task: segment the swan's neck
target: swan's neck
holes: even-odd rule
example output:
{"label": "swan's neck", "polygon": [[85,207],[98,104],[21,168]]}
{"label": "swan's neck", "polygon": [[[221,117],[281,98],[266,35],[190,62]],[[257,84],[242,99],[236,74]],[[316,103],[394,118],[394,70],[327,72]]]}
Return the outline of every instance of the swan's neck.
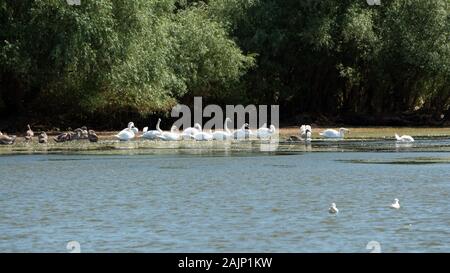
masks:
{"label": "swan's neck", "polygon": [[161,119],[158,119],[158,121],[156,125],[156,129],[160,132],[162,132],[161,128],[160,130],[160,125]]}
{"label": "swan's neck", "polygon": [[229,120],[227,119],[226,119],[224,124],[224,128],[227,133],[230,133],[230,131],[228,127],[228,125],[227,125]]}

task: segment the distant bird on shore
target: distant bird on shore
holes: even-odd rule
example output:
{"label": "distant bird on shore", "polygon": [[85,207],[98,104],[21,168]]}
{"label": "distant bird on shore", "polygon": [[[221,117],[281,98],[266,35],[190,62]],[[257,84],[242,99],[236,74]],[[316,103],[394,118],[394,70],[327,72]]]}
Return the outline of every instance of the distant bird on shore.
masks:
{"label": "distant bird on shore", "polygon": [[332,203],[329,209],[329,213],[331,214],[335,214],[339,213],[339,212],[338,208],[337,208],[335,203]]}
{"label": "distant bird on shore", "polygon": [[16,136],[9,136],[5,134],[2,134],[2,132],[0,132],[0,144],[5,145],[10,145],[14,144],[15,140],[16,140]]}
{"label": "distant bird on shore", "polygon": [[129,122],[127,128],[124,129],[114,136],[117,138],[121,141],[127,141],[132,139],[135,138],[136,134],[138,131],[133,122]]}
{"label": "distant bird on shore", "polygon": [[89,135],[88,130],[86,126],[82,126],[81,128],[78,128],[73,131],[77,134],[75,136],[74,134],[74,139],[88,139]]}
{"label": "distant bird on shore", "polygon": [[31,128],[29,124],[27,125],[28,129],[26,133],[25,139],[27,140],[25,141],[31,141],[34,135],[34,133]]}
{"label": "distant bird on shore", "polygon": [[394,201],[394,203],[390,205],[391,208],[396,209],[400,209],[399,199],[395,198]]}
{"label": "distant bird on shore", "polygon": [[45,132],[41,132],[38,136],[38,142],[42,144],[44,144],[48,142],[48,137],[46,133]]}
{"label": "distant bird on shore", "polygon": [[307,142],[310,142],[312,138],[312,129],[310,125],[302,125],[300,128],[300,139]]}
{"label": "distant bird on shore", "polygon": [[344,128],[340,128],[339,131],[332,129],[327,129],[323,131],[320,133],[319,134],[324,137],[327,138],[343,139],[345,137],[345,133],[349,133],[351,131],[348,129]]}
{"label": "distant bird on shore", "polygon": [[142,137],[146,139],[152,140],[157,138],[158,135],[161,135],[162,131],[160,128],[160,124],[161,120],[159,117],[157,124],[156,125],[156,130],[148,130],[148,127],[144,127],[143,129],[143,133]]}
{"label": "distant bird on shore", "polygon": [[396,141],[401,142],[414,142],[414,138],[408,135],[402,135],[401,137],[397,134],[395,134]]}
{"label": "distant bird on shore", "polygon": [[269,126],[271,127],[269,128],[267,128],[265,123],[261,128],[257,129],[256,135],[258,139],[271,139],[272,137],[276,132],[276,128],[273,124]]}
{"label": "distant bird on shore", "polygon": [[96,133],[94,132],[96,131],[90,130],[88,132],[88,138],[90,142],[96,142],[98,141],[98,137]]}
{"label": "distant bird on shore", "polygon": [[53,138],[55,142],[62,143],[60,142],[65,142],[73,140],[76,138],[77,138],[77,134],[73,132],[64,132],[66,133],[62,133]]}

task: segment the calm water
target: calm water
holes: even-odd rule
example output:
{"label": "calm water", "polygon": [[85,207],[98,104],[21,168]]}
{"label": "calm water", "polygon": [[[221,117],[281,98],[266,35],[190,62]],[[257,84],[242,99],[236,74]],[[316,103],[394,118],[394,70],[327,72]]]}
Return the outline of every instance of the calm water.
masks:
{"label": "calm water", "polygon": [[[176,152],[172,149],[137,151],[123,147],[116,153],[73,153],[4,155],[0,157],[0,252],[67,252],[66,243],[73,240],[80,242],[82,252],[370,252],[365,247],[370,240],[380,242],[382,252],[450,252],[450,151],[423,151],[389,146],[381,151],[371,151],[363,144],[364,152],[333,147],[327,152],[301,152],[319,150],[321,144],[308,148],[298,145],[288,145],[275,152],[266,152],[246,146],[243,150],[211,149],[200,148],[189,152]],[[336,202],[340,212],[337,216],[330,215],[327,210],[331,202]],[[402,207],[399,211],[388,208],[394,198],[399,198]]]}

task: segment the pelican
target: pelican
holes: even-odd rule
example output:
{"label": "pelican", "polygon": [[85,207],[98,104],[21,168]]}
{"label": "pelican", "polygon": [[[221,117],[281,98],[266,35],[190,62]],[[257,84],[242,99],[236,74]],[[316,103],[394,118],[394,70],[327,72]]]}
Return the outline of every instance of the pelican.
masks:
{"label": "pelican", "polygon": [[248,123],[244,123],[241,128],[233,132],[233,138],[236,139],[240,140],[242,139],[249,138],[252,133],[251,131],[252,130],[246,129],[248,127]]}
{"label": "pelican", "polygon": [[160,124],[161,120],[159,117],[157,124],[156,125],[156,130],[152,130],[148,131],[148,127],[144,127],[143,132],[142,138],[143,136],[143,138],[152,140],[157,138],[157,136],[161,135],[162,131],[163,132],[160,128]]}
{"label": "pelican", "polygon": [[394,203],[390,205],[391,208],[396,209],[400,209],[399,199],[395,198],[394,201]]}
{"label": "pelican", "polygon": [[175,131],[179,130],[178,129],[176,126],[172,126],[170,132],[162,132],[161,135],[155,136],[159,139],[166,141],[177,141],[181,139],[181,135]]}
{"label": "pelican", "polygon": [[38,142],[44,144],[48,142],[48,137],[46,133],[45,132],[41,132],[38,136]]}
{"label": "pelican", "polygon": [[329,213],[331,214],[335,214],[339,213],[339,212],[338,208],[337,208],[335,203],[332,203],[329,209]]}
{"label": "pelican", "polygon": [[114,136],[117,138],[121,141],[127,141],[132,139],[135,137],[136,131],[138,131],[133,122],[129,122],[128,125],[128,127],[124,129],[116,135]]}
{"label": "pelican", "polygon": [[96,131],[90,130],[88,132],[88,138],[90,142],[96,142],[98,141],[98,137],[96,133],[94,132]]}
{"label": "pelican", "polygon": [[311,140],[312,129],[310,125],[302,125],[300,128],[300,139],[306,141],[306,142],[310,142]]}
{"label": "pelican", "polygon": [[320,133],[319,134],[324,137],[327,138],[336,138],[343,139],[345,135],[346,132],[350,132],[351,131],[345,128],[340,128],[339,131],[332,129],[327,129]]}
{"label": "pelican", "polygon": [[5,135],[0,132],[0,144],[7,145],[15,144],[14,143],[16,139],[16,136],[9,136],[5,134]]}
{"label": "pelican", "polygon": [[[273,137],[271,136],[276,132],[276,128],[273,124],[269,126],[271,127],[270,128],[264,127],[259,128],[256,133],[257,138],[261,139],[265,139]],[[265,125],[264,123],[263,127]]]}
{"label": "pelican", "polygon": [[401,137],[397,134],[395,134],[396,141],[399,142],[414,142],[414,141],[413,137],[412,137],[408,135],[402,135]]}
{"label": "pelican", "polygon": [[231,120],[230,118],[226,118],[224,124],[224,131],[214,131],[213,135],[213,139],[216,140],[227,140],[232,138],[232,133],[229,129],[227,123],[232,121]]}
{"label": "pelican", "polygon": [[34,135],[34,133],[31,129],[30,125],[29,124],[27,125],[28,129],[26,133],[25,140],[26,138],[26,142],[27,141],[33,140],[32,139]]}

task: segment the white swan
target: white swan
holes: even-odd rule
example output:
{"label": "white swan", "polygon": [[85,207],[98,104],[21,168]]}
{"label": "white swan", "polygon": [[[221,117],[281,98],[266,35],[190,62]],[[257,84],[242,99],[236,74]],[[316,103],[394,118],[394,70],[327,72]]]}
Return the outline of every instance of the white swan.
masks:
{"label": "white swan", "polygon": [[249,125],[246,123],[244,123],[241,128],[233,132],[233,138],[239,140],[249,138],[252,133],[251,130],[245,128]]}
{"label": "white swan", "polygon": [[339,213],[339,212],[338,208],[337,208],[335,203],[332,203],[329,209],[329,213],[331,214],[335,214]]}
{"label": "white swan", "polygon": [[156,125],[156,130],[152,130],[148,131],[148,127],[145,127],[143,130],[143,134],[142,136],[143,138],[152,140],[157,138],[158,135],[161,135],[162,131],[163,132],[160,128],[160,124],[161,120],[159,117],[157,124]]}
{"label": "white swan", "polygon": [[195,123],[194,126],[195,127],[190,127],[183,130],[183,134],[188,135],[194,135],[200,132],[201,131],[202,131],[201,125],[199,123]]}
{"label": "white swan", "polygon": [[394,201],[394,203],[390,205],[391,208],[396,209],[400,209],[399,199],[395,198]]}
{"label": "white swan", "polygon": [[327,129],[318,134],[326,138],[340,138],[340,139],[344,138],[346,132],[350,132],[351,131],[345,128],[340,128],[339,131],[332,129]]}
{"label": "white swan", "polygon": [[181,135],[175,131],[179,130],[178,129],[176,126],[172,126],[170,132],[165,131],[160,134],[162,135],[155,136],[159,139],[166,141],[177,141],[181,139]]}
{"label": "white swan", "polygon": [[397,134],[395,134],[396,141],[401,142],[414,142],[414,141],[413,137],[412,137],[408,135],[402,135],[401,137]]}
{"label": "white swan", "polygon": [[275,135],[276,129],[276,128],[273,124],[269,126],[271,127],[270,128],[264,127],[259,128],[256,133],[257,138],[262,139],[266,139],[271,138],[274,133]]}
{"label": "white swan", "polygon": [[230,118],[226,118],[224,124],[224,131],[214,131],[213,135],[213,139],[216,140],[227,140],[232,138],[232,133],[229,129],[227,123],[232,121],[231,120]]}
{"label": "white swan", "polygon": [[211,129],[209,133],[208,133],[201,131],[193,135],[193,138],[198,141],[208,141],[213,140],[213,135]]}
{"label": "white swan", "polygon": [[129,122],[127,128],[121,131],[117,134],[114,136],[117,138],[121,141],[127,141],[133,139],[135,136],[137,128],[135,127],[133,122]]}
{"label": "white swan", "polygon": [[307,142],[310,142],[312,138],[311,139],[312,133],[312,129],[310,125],[302,125],[300,128],[300,139]]}

